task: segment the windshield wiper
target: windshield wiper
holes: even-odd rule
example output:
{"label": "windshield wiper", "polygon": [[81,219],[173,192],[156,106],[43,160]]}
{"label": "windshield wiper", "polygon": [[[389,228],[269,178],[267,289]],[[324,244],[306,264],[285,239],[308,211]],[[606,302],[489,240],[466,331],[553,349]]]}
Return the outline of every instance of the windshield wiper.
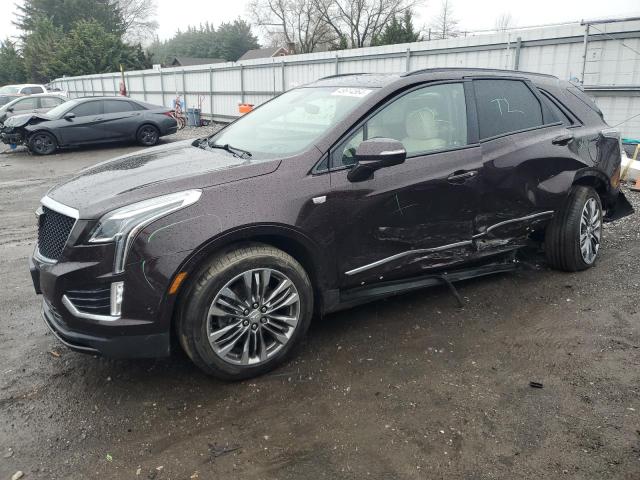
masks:
{"label": "windshield wiper", "polygon": [[207,145],[211,148],[215,148],[224,150],[239,158],[249,158],[252,156],[251,152],[232,146],[228,144],[221,145],[207,141]]}

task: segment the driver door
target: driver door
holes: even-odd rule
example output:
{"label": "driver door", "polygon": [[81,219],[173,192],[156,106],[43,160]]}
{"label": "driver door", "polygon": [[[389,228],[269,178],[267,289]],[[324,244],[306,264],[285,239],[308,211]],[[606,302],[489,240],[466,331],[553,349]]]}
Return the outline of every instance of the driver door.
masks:
{"label": "driver door", "polygon": [[[326,201],[333,218],[339,219],[334,233],[336,258],[343,288],[412,276],[444,269],[473,258],[472,239],[480,194],[477,176],[481,166],[481,154],[473,128],[468,128],[467,105],[464,82],[421,86],[397,97],[355,128],[331,153],[331,192]],[[355,162],[355,150],[360,142],[375,137],[393,138],[402,142],[407,152],[407,158],[403,164],[378,170],[369,180],[353,183],[346,176]]]}

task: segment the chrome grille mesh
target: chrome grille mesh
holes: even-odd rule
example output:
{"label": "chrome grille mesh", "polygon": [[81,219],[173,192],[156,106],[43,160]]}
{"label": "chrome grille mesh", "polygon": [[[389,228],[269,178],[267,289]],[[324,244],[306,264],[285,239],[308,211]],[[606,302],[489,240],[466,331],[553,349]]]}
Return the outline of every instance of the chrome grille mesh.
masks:
{"label": "chrome grille mesh", "polygon": [[59,260],[75,222],[74,218],[62,214],[43,206],[43,211],[39,217],[38,240],[38,250],[41,255],[52,260]]}

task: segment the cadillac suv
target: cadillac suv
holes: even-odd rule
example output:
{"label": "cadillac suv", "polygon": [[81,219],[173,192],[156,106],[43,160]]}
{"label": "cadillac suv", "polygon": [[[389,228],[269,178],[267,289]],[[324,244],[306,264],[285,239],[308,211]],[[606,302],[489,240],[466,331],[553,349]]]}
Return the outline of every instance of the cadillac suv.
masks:
{"label": "cadillac suv", "polygon": [[629,213],[630,206],[619,191],[620,135],[607,126],[598,107],[576,86],[547,75],[479,69],[430,69],[399,75],[356,74],[328,77],[285,92],[207,138],[174,143],[121,157],[87,169],[47,192],[38,211],[38,241],[30,266],[36,291],[43,294],[42,316],[59,340],[74,350],[116,357],[165,357],[178,344],[202,370],[229,381],[261,374],[280,364],[304,335],[313,317],[404,291],[512,269],[518,251],[531,242],[542,243],[550,266],[567,272],[592,267],[600,252],[603,220]]}

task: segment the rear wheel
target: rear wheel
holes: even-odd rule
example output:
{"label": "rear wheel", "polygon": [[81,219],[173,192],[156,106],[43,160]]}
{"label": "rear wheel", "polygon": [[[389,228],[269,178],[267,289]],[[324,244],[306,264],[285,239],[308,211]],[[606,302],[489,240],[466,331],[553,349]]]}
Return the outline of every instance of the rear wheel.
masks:
{"label": "rear wheel", "polygon": [[602,209],[600,197],[593,188],[585,186],[574,186],[571,191],[563,207],[554,218],[547,229],[545,240],[545,250],[548,262],[554,268],[561,270],[573,272],[587,269],[594,265],[599,253],[602,236]]}
{"label": "rear wheel", "polygon": [[138,130],[137,139],[139,144],[146,146],[153,146],[157,144],[160,138],[159,131],[155,126],[151,125],[144,125]]}
{"label": "rear wheel", "polygon": [[254,244],[229,251],[212,259],[186,293],[177,326],[181,344],[194,363],[207,373],[226,380],[237,380],[252,377],[267,372],[283,362],[308,329],[313,311],[313,292],[308,276],[302,267],[294,258],[282,251],[267,245]]}
{"label": "rear wheel", "polygon": [[28,147],[31,152],[37,155],[48,155],[53,153],[57,148],[57,142],[54,136],[47,132],[36,132],[30,136],[28,143]]}

